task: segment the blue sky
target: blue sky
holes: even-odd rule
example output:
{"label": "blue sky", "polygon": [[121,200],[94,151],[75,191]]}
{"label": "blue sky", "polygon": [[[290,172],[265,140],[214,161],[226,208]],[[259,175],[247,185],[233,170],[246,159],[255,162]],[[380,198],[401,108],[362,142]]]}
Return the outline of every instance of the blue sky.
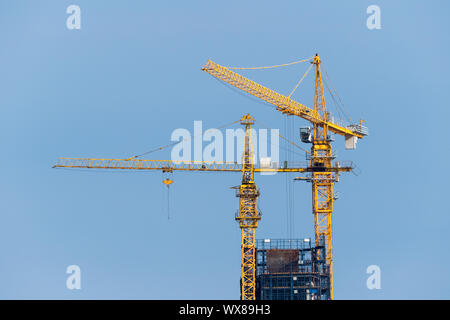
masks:
{"label": "blue sky", "polygon": [[[341,197],[334,206],[335,299],[448,299],[450,295],[449,211],[445,204],[449,174],[441,164],[448,158],[449,80],[448,1],[279,1],[181,1],[161,2],[139,1],[4,1],[0,1],[1,126],[0,237],[0,298],[63,299],[239,299],[240,231],[233,217],[239,203],[229,187],[239,185],[240,174],[176,173],[170,192],[172,218],[168,220],[160,172],[111,172],[50,169],[59,156],[125,158],[170,142],[171,131],[181,127],[193,131],[193,120],[202,120],[205,128],[217,127],[233,121],[248,113],[283,134],[284,116],[270,108],[247,99],[220,84],[199,68],[210,58],[223,65],[254,66],[284,63],[319,53],[352,119],[364,118],[371,134],[353,151],[344,150],[343,138],[337,137],[335,145],[339,160],[353,160],[361,170],[360,176],[344,175],[336,188]],[[264,216],[257,231],[257,238],[287,238],[286,176],[255,177],[261,190],[260,207]],[[293,230],[294,238],[313,237],[310,184],[292,183],[295,192]],[[288,94],[305,70],[305,64],[283,69],[247,72],[246,76]],[[81,266],[82,290],[66,289],[66,267],[73,264]],[[372,263],[381,267],[381,290],[367,290],[365,269]],[[81,30],[66,29],[66,8],[73,3],[81,6]],[[382,30],[366,29],[366,8],[372,4],[380,5]],[[313,99],[311,74],[293,96],[297,100],[311,107]],[[155,159],[170,159],[170,149],[150,155]],[[295,128],[307,125],[303,119],[294,119]]]}

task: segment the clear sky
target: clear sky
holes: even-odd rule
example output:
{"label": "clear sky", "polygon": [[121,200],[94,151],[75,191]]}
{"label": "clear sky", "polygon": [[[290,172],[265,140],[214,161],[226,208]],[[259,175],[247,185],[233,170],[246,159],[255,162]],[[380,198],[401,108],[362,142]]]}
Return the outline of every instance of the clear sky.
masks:
{"label": "clear sky", "polygon": [[[353,160],[361,170],[359,177],[347,173],[336,186],[341,198],[335,203],[334,225],[335,299],[389,299],[450,298],[449,208],[445,205],[449,175],[443,163],[448,159],[449,79],[449,1],[215,1],[12,1],[0,0],[0,148],[0,298],[123,299],[239,299],[240,230],[233,218],[239,202],[230,188],[239,184],[240,174],[216,173],[176,173],[170,192],[171,217],[168,221],[161,172],[112,172],[50,169],[59,156],[126,158],[170,142],[170,134],[179,127],[193,131],[193,120],[202,120],[204,128],[214,128],[236,120],[246,113],[283,133],[285,116],[227,88],[199,69],[210,58],[225,66],[254,66],[284,63],[319,53],[352,119],[365,119],[371,135],[358,143],[357,151],[345,151],[342,137],[337,137],[335,145],[339,160]],[[256,238],[288,238],[286,176],[255,177],[261,191],[260,206],[263,216]],[[313,237],[313,217],[311,213],[311,185],[302,182],[288,183],[294,191],[292,231],[294,238]],[[244,74],[287,95],[306,69],[305,63],[280,70],[250,71]],[[66,29],[66,8],[73,3],[81,7],[81,30]],[[371,30],[366,27],[366,8],[374,3],[381,7],[381,30]],[[66,289],[66,267],[75,264],[81,267],[81,290]],[[293,96],[297,100],[312,107],[313,94],[311,73]],[[381,269],[381,290],[366,289],[366,267],[377,264]],[[308,125],[303,119],[294,119],[295,133],[285,132],[298,142],[298,127]],[[147,156],[156,159],[169,159],[170,148]],[[295,155],[297,161],[305,160],[302,155]]]}

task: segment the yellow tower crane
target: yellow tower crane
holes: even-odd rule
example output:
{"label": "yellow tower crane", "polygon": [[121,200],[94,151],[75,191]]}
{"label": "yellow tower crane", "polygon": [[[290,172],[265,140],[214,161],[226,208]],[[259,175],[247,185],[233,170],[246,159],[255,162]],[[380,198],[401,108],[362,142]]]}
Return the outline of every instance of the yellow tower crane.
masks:
{"label": "yellow tower crane", "polygon": [[358,138],[362,138],[368,134],[368,129],[362,125],[363,121],[358,124],[351,124],[345,127],[333,122],[331,117],[326,108],[321,71],[321,59],[317,53],[313,58],[299,61],[285,65],[271,66],[276,67],[289,65],[310,60],[315,67],[315,83],[314,108],[312,109],[290,98],[292,94],[285,96],[244,77],[230,69],[264,69],[272,67],[240,68],[230,68],[222,66],[210,60],[203,66],[202,70],[219,79],[231,85],[265,101],[275,106],[277,110],[285,114],[298,116],[311,122],[313,126],[311,132],[306,132],[306,140],[312,144],[308,169],[310,177],[300,177],[296,179],[312,182],[312,192],[315,235],[316,246],[320,241],[324,241],[326,250],[326,260],[329,267],[330,277],[330,296],[333,300],[333,257],[332,234],[332,217],[334,196],[333,189],[334,182],[338,182],[339,172],[349,170],[342,170],[333,165],[334,156],[332,150],[330,132],[344,136],[346,148],[354,150]]}
{"label": "yellow tower crane", "polygon": [[[232,162],[183,161],[161,160],[148,160],[132,158],[124,159],[80,158],[59,158],[54,168],[73,168],[96,169],[129,170],[158,170],[169,174],[175,171],[214,172],[242,172],[242,181],[236,195],[240,198],[239,212],[234,219],[239,222],[242,234],[241,243],[241,300],[255,300],[255,273],[256,265],[255,231],[262,214],[257,210],[257,200],[259,193],[253,177],[255,172],[281,172],[285,173],[294,172],[300,173],[310,172],[310,168],[306,166],[275,168],[255,165],[252,140],[251,128],[255,120],[249,115],[244,115],[239,122],[245,127],[245,132],[243,148],[242,163]],[[350,171],[354,168],[350,165],[344,166],[336,163],[330,170],[334,172],[343,171]],[[166,177],[162,182],[169,186],[173,181]]]}
{"label": "yellow tower crane", "polygon": [[247,115],[242,118],[241,124],[245,126],[245,131],[242,167],[242,181],[237,194],[240,200],[238,216],[237,214],[235,220],[239,222],[241,230],[241,286],[242,298],[246,300],[254,300],[256,286],[255,282],[256,260],[255,232],[259,221],[262,217],[257,207],[257,200],[259,192],[254,181],[254,160],[251,127],[254,123],[254,119]]}

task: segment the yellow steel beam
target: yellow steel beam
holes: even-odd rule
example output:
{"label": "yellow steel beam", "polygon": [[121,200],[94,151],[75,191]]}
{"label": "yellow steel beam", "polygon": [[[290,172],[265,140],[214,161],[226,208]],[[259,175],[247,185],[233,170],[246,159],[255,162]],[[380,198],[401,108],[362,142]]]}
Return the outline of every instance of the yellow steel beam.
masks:
{"label": "yellow steel beam", "polygon": [[[113,169],[136,170],[150,170],[173,171],[200,171],[223,172],[242,172],[243,165],[236,162],[218,162],[196,161],[155,160],[127,159],[86,158],[68,158],[64,157],[58,159],[57,163],[52,168],[73,168],[96,169]],[[314,168],[310,167],[306,161],[305,163],[295,163],[295,167],[290,167],[270,168],[254,166],[253,169],[254,172],[265,172],[269,173],[278,172],[283,173],[295,172],[299,173],[314,172]],[[347,172],[352,171],[353,167],[350,163],[345,166],[341,166],[339,162],[335,162],[334,167],[326,169],[335,172]]]}
{"label": "yellow steel beam", "polygon": [[277,110],[290,115],[295,115],[304,118],[312,123],[320,126],[327,125],[329,131],[330,131],[343,136],[354,136],[362,139],[364,135],[353,131],[348,128],[341,126],[323,118],[317,111],[306,106],[300,103],[257,83],[232,71],[226,67],[220,65],[210,60],[202,67],[202,70],[219,79],[233,86],[276,106]]}
{"label": "yellow steel beam", "polygon": [[241,124],[245,126],[245,133],[243,154],[242,179],[238,194],[236,195],[240,198],[239,215],[235,217],[240,226],[242,235],[241,238],[241,300],[255,300],[256,296],[256,255],[255,234],[261,215],[257,207],[257,200],[259,192],[254,181],[254,164],[253,162],[254,156],[251,131],[251,127],[254,123],[254,119],[250,115],[246,115],[241,120]]}
{"label": "yellow steel beam", "polygon": [[[315,238],[316,246],[322,237],[324,240],[326,261],[329,267],[330,283],[330,299],[334,299],[333,266],[332,220],[333,206],[334,196],[333,189],[335,178],[332,171],[333,165],[332,160],[333,156],[332,147],[328,137],[328,130],[333,131],[327,122],[323,125],[314,122],[313,138],[310,163],[311,167],[315,165],[325,169],[321,172],[314,172],[312,176],[313,212],[314,216]],[[313,62],[316,66],[314,106],[314,110],[326,119],[327,113],[320,66],[321,61],[318,55],[316,55]]]}
{"label": "yellow steel beam", "polygon": [[137,170],[156,170],[171,171],[175,170],[188,171],[221,171],[242,172],[242,165],[234,162],[218,162],[170,160],[157,160],[135,159],[117,159],[95,158],[67,158],[59,158],[57,163],[52,167],[57,168],[75,168],[114,169]]}

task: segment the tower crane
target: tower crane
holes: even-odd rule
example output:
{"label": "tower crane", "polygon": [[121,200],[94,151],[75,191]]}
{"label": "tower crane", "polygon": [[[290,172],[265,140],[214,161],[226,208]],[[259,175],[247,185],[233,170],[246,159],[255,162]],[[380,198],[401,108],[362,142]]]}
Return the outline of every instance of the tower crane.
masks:
{"label": "tower crane", "polygon": [[[257,208],[257,199],[260,194],[254,180],[254,172],[268,172],[296,173],[311,172],[311,167],[298,165],[292,168],[287,165],[279,167],[256,165],[253,150],[251,128],[255,120],[248,114],[240,118],[240,122],[245,128],[242,159],[242,163],[234,162],[217,162],[173,160],[151,160],[131,158],[125,159],[79,158],[59,158],[53,168],[109,169],[114,170],[157,170],[166,173],[171,173],[175,171],[210,172],[242,172],[241,184],[236,193],[239,198],[239,210],[234,219],[239,223],[241,231],[241,300],[255,300],[255,275],[256,261],[255,232],[262,215]],[[333,172],[352,171],[352,165],[343,166],[336,162],[329,170]],[[167,178],[162,181],[166,185],[170,185],[173,181]]]}
{"label": "tower crane", "polygon": [[323,87],[321,68],[321,59],[317,53],[313,58],[308,59],[315,68],[315,82],[314,107],[310,108],[292,99],[291,95],[287,96],[281,94],[257,83],[231,70],[234,69],[264,69],[269,67],[247,68],[234,68],[222,66],[210,60],[201,69],[214,77],[264,101],[275,106],[277,110],[284,114],[297,116],[307,120],[314,126],[302,134],[302,141],[312,143],[308,168],[309,176],[296,178],[299,180],[304,180],[312,183],[312,208],[314,217],[315,241],[317,245],[320,241],[324,241],[326,253],[326,260],[329,267],[330,279],[330,296],[333,300],[333,256],[332,233],[332,217],[334,196],[333,189],[334,183],[338,181],[339,173],[344,170],[333,168],[333,156],[330,133],[334,133],[345,137],[345,144],[347,149],[355,149],[357,140],[369,134],[361,119],[360,124],[352,124],[345,126],[335,123],[327,111]]}

